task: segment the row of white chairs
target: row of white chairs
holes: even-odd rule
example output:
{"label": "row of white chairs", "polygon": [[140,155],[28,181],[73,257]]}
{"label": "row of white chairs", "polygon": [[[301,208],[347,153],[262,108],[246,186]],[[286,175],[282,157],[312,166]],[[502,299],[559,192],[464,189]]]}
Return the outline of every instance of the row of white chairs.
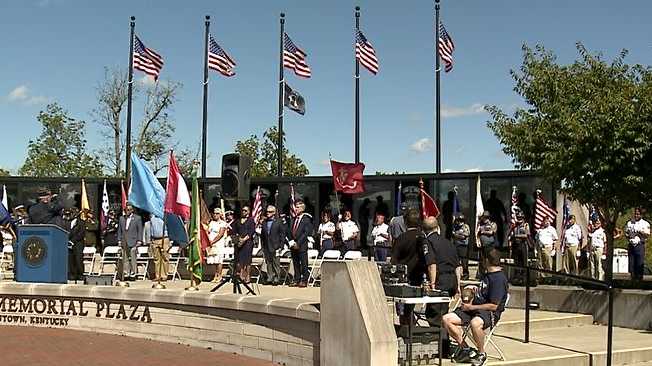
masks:
{"label": "row of white chairs", "polygon": [[[99,265],[99,269],[95,272],[96,258],[96,247],[85,247],[83,251],[84,268],[85,268],[84,274],[89,275],[95,274],[99,275],[108,274],[113,274],[114,282],[118,275],[118,269],[122,259],[122,248],[119,246],[108,246],[104,248]],[[148,246],[139,246],[137,249],[137,259],[136,264],[137,274],[137,279],[145,279],[148,273],[150,261],[154,258],[150,256]],[[181,251],[179,246],[171,246],[168,252],[170,256],[170,263],[168,275],[172,280],[181,279],[178,268],[181,258]],[[106,270],[106,266],[113,266],[112,270]],[[142,267],[142,271],[138,270]]]}
{"label": "row of white chairs", "polygon": [[351,260],[362,260],[362,255],[361,251],[352,250],[348,251],[343,254],[338,250],[330,249],[332,250],[326,250],[320,258],[319,255],[319,250],[308,250],[308,260],[310,267],[310,273],[308,281],[308,286],[314,286],[321,281],[321,267],[324,262],[333,262]]}

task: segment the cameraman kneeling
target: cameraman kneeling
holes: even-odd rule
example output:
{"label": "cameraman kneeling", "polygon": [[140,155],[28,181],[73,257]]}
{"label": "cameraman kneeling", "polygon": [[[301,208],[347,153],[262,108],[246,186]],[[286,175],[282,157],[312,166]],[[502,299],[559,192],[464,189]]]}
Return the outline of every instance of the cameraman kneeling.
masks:
{"label": "cameraman kneeling", "polygon": [[[485,329],[492,327],[497,323],[504,308],[508,292],[508,281],[500,266],[500,253],[495,249],[491,249],[484,259],[487,270],[481,279],[480,288],[475,290],[475,295],[472,301],[464,303],[452,313],[446,314],[443,318],[443,323],[449,334],[457,342],[460,347],[453,357],[454,362],[470,362],[474,365],[483,365],[487,358],[484,348]],[[474,354],[468,346],[463,342],[461,325],[471,325],[473,338],[478,348],[478,352]]]}

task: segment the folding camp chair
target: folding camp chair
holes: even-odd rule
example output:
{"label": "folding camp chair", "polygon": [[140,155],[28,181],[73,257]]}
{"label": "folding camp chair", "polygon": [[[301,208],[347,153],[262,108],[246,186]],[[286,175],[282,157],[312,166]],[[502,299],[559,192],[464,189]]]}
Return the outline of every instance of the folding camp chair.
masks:
{"label": "folding camp chair", "polygon": [[324,261],[339,261],[342,253],[338,250],[332,250],[327,250],[323,253],[322,257],[315,260],[309,276],[308,285],[313,287],[318,282],[320,282],[320,277],[321,267]]}
{"label": "folding camp chair", "polygon": [[[100,264],[100,268],[98,272],[99,275],[106,274],[113,274],[113,281],[115,282],[118,275],[118,271],[119,265],[122,259],[122,251],[120,246],[108,246],[104,248]],[[105,265],[114,265],[113,272],[105,272]]]}
{"label": "folding camp chair", "polygon": [[168,276],[172,276],[171,280],[173,281],[177,279],[181,279],[180,275],[178,271],[178,267],[180,262],[181,254],[181,250],[179,246],[171,246],[168,252],[169,254],[169,265]]}
{"label": "folding camp chair", "polygon": [[[84,271],[84,275],[88,275],[94,273],[95,257],[97,250],[95,247],[91,246],[87,246],[83,248],[83,257]],[[88,270],[85,269],[88,267]]]}
{"label": "folding camp chair", "polygon": [[[487,357],[489,357],[503,361],[506,361],[506,358],[503,352],[493,340],[492,337],[495,331],[498,327],[499,322],[497,322],[485,330],[484,348],[487,350],[487,348],[490,344],[497,352],[499,356],[490,355],[487,351]],[[473,344],[477,346],[473,337],[468,336],[473,333],[471,331],[471,326],[469,323],[464,329],[462,338],[465,342],[467,338],[470,339]],[[510,295],[508,292],[505,304],[506,308],[508,304],[510,299]]]}
{"label": "folding camp chair", "polygon": [[358,260],[362,259],[362,254],[360,251],[356,251],[355,250],[351,251],[348,251],[344,254],[343,259],[344,260]]}
{"label": "folding camp chair", "polygon": [[[148,272],[149,264],[151,259],[149,252],[149,246],[137,246],[136,273],[136,277],[145,280],[148,276]],[[142,273],[138,271],[139,266],[144,268],[143,269]]]}

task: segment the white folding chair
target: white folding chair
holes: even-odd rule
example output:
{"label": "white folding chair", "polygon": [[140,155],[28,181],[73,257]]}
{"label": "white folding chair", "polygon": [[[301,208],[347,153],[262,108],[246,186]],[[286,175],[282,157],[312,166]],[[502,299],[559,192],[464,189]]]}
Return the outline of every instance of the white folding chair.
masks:
{"label": "white folding chair", "polygon": [[341,260],[341,251],[332,249],[330,250],[326,250],[323,254],[321,258],[317,258],[314,262],[314,264],[311,270],[308,282],[308,286],[315,286],[317,282],[320,282],[321,267],[324,261],[337,261]]}
{"label": "white folding chair", "polygon": [[4,279],[6,274],[13,274],[13,260],[14,250],[12,245],[8,244],[3,246],[1,255],[0,260],[0,279]]}
{"label": "white folding chair", "polygon": [[362,258],[362,253],[359,251],[348,251],[344,254],[343,259],[344,260],[361,260]]}
{"label": "white folding chair", "polygon": [[[113,281],[115,282],[118,274],[118,270],[119,264],[122,259],[122,251],[120,246],[108,246],[104,248],[100,264],[100,268],[98,272],[99,275],[106,274],[113,274]],[[105,272],[104,270],[106,265],[113,265],[113,272]]]}
{"label": "white folding chair", "polygon": [[[136,273],[136,277],[143,280],[147,278],[148,274],[148,270],[150,261],[152,259],[149,254],[149,246],[137,246]],[[143,267],[143,271],[142,273],[138,271],[139,266]]]}
{"label": "white folding chair", "polygon": [[[491,355],[487,352],[487,357],[489,357],[503,361],[506,361],[506,358],[503,352],[493,340],[492,337],[500,322],[498,321],[490,327],[485,330],[484,348],[487,350],[487,348],[490,344],[497,352],[499,356]],[[464,342],[467,338],[470,339],[473,344],[477,346],[473,337],[469,337],[469,334],[472,334],[470,324],[465,327],[462,338]],[[508,292],[505,304],[505,309],[509,302],[510,298],[510,294]]]}
{"label": "white folding chair", "polygon": [[[84,271],[84,275],[88,275],[94,273],[95,257],[97,251],[96,247],[92,246],[85,246],[83,249],[83,259]],[[88,267],[88,270],[85,269]]]}
{"label": "white folding chair", "polygon": [[169,265],[168,276],[172,276],[172,281],[178,278],[179,280],[181,279],[180,275],[178,271],[178,267],[180,262],[181,255],[181,251],[179,246],[171,246],[168,252],[170,256]]}

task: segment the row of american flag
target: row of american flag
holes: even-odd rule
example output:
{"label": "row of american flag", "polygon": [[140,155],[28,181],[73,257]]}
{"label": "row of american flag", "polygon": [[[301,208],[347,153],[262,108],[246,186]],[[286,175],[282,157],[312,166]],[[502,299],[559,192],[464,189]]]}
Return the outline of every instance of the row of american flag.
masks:
{"label": "row of american flag", "polygon": [[[146,47],[140,38],[136,36],[134,41],[133,62],[133,68],[158,79],[164,64],[163,56],[151,48]],[[283,66],[295,72],[298,77],[310,78],[312,73],[306,59],[308,55],[305,51],[296,45],[286,33],[283,38]],[[235,76],[236,62],[209,34],[208,55],[208,68],[214,70],[227,77]],[[355,29],[355,54],[356,60],[370,72],[375,75],[379,72],[380,64],[374,48],[372,44],[359,29]],[[453,52],[455,47],[452,39],[440,21],[439,26],[439,55],[444,64],[446,73],[453,69]]]}

